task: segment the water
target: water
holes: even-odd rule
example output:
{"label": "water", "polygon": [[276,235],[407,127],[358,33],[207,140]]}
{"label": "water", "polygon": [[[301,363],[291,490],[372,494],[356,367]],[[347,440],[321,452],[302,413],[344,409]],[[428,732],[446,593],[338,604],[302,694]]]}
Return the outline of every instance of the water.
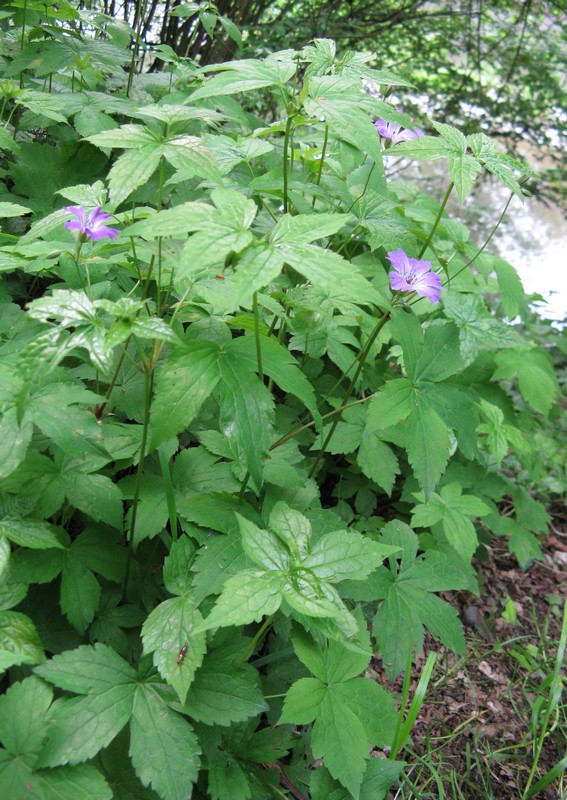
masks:
{"label": "water", "polygon": [[[498,254],[515,267],[522,280],[527,295],[540,294],[542,299],[536,306],[542,316],[558,321],[564,321],[567,317],[567,224],[561,210],[556,206],[548,206],[532,197],[523,203],[514,196],[505,218],[490,244]],[[490,204],[494,220],[505,204],[509,195],[507,189],[491,184],[489,188],[485,185],[474,200],[484,206]]]}

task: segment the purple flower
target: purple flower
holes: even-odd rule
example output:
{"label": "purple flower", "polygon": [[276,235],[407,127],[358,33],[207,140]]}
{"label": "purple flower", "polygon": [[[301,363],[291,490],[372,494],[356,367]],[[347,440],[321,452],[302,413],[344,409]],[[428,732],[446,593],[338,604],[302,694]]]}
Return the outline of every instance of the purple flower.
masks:
{"label": "purple flower", "polygon": [[397,251],[389,252],[387,256],[392,265],[393,269],[390,273],[390,286],[393,291],[410,292],[414,291],[419,295],[427,298],[433,303],[439,303],[442,288],[440,276],[436,273],[431,271],[431,263],[408,257],[401,248]]}
{"label": "purple flower", "polygon": [[107,214],[98,206],[87,215],[85,209],[81,206],[67,206],[64,210],[75,215],[76,219],[65,222],[65,227],[70,230],[77,230],[79,233],[79,237],[83,242],[88,239],[97,240],[104,238],[114,238],[120,231],[104,224],[112,218]]}
{"label": "purple flower", "polygon": [[377,119],[374,124],[378,133],[385,139],[389,141],[394,145],[401,142],[409,141],[415,138],[420,138],[425,135],[423,131],[417,127],[413,130],[406,129],[399,125],[387,121],[383,119]]}

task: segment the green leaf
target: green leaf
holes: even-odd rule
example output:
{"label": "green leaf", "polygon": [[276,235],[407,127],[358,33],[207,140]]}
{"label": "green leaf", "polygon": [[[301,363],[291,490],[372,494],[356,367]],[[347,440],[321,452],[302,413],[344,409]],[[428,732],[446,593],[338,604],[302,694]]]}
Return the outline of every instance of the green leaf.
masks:
{"label": "green leaf", "polygon": [[0,578],[4,575],[10,563],[11,551],[10,545],[7,539],[3,535],[0,538]]}
{"label": "green leaf", "polygon": [[184,180],[198,176],[218,183],[222,182],[221,174],[215,162],[213,155],[205,145],[200,137],[187,135],[171,136],[163,145],[163,154],[167,161],[179,171],[170,182],[174,182],[178,177]]}
{"label": "green leaf", "polygon": [[108,175],[108,181],[110,189],[110,198],[115,207],[119,206],[136,189],[146,183],[158,167],[162,154],[160,145],[155,142],[145,145],[139,149],[127,151],[119,157],[112,167]]}
{"label": "green leaf", "polygon": [[458,329],[451,323],[445,323],[441,325],[430,325],[423,333],[423,347],[417,356],[414,367],[411,372],[407,364],[408,375],[415,381],[426,380],[437,382],[442,381],[464,368],[464,363],[461,356]]}
{"label": "green leaf", "polygon": [[150,131],[142,125],[132,124],[125,124],[118,128],[111,130],[107,130],[97,134],[86,137],[93,145],[102,148],[118,148],[127,149],[132,148],[137,149],[148,145],[156,141]]}
{"label": "green leaf", "polygon": [[218,345],[209,341],[198,341],[188,345],[186,350],[173,352],[157,372],[154,399],[150,421],[151,441],[152,449],[176,435],[189,425],[199,411],[203,403],[213,391],[219,379],[219,371],[217,363],[219,356]]}
{"label": "green leaf", "polygon": [[33,425],[30,416],[24,416],[22,420],[18,420],[18,413],[16,408],[12,408],[2,414],[0,418],[0,480],[11,474],[24,459],[33,433]]}
{"label": "green leaf", "polygon": [[301,725],[305,725],[311,723],[320,715],[322,704],[327,692],[327,687],[325,683],[317,679],[308,677],[297,680],[287,692],[279,724],[287,723]]}
{"label": "green leaf", "polygon": [[382,155],[379,138],[365,106],[365,98],[361,88],[361,79],[350,80],[336,75],[319,77],[313,76],[306,82],[309,96],[304,99],[304,107],[308,114],[319,119],[323,119],[338,138],[348,142],[362,152],[369,155],[382,171]]}
{"label": "green leaf", "polygon": [[461,588],[475,589],[463,561],[456,559],[453,565],[445,554],[432,550],[416,559],[418,539],[408,526],[398,521],[386,524],[382,531],[382,541],[386,544],[401,547],[403,556],[396,573],[380,567],[376,574],[382,579],[375,597],[383,600],[374,619],[373,630],[389,678],[393,680],[405,667],[410,649],[414,646],[418,652],[422,645],[424,624],[447,645],[460,653],[464,652],[464,641],[461,624],[453,608],[436,596],[429,594],[429,589],[438,591]]}
{"label": "green leaf", "polygon": [[222,593],[213,609],[203,624],[202,630],[218,627],[242,625],[255,621],[259,621],[265,616],[269,616],[275,613],[281,605],[286,578],[284,574],[277,572],[265,572],[261,570],[242,570],[225,582]]}
{"label": "green leaf", "polygon": [[93,621],[100,599],[100,586],[93,573],[71,557],[67,558],[63,569],[61,585],[61,609],[73,626],[79,633],[84,634],[89,625]]}
{"label": "green leaf", "polygon": [[[289,351],[275,339],[271,337],[261,337],[260,342],[263,370],[282,390],[297,396],[318,420],[317,401],[314,389],[300,368],[299,364]],[[237,354],[239,359],[246,364],[251,371],[257,371],[257,357],[255,337],[251,336],[242,336],[233,340],[229,347],[229,353]]]}
{"label": "green leaf", "polygon": [[453,152],[459,155],[464,155],[467,149],[467,139],[463,133],[453,126],[443,123],[433,122],[434,127],[447,143]]}
{"label": "green leaf", "polygon": [[388,303],[385,299],[366,279],[355,264],[347,261],[338,254],[311,244],[286,244],[277,245],[278,251],[287,263],[291,265],[296,271],[329,296],[338,300],[348,300],[362,304],[375,304],[382,308],[388,308]]}
{"label": "green leaf", "polygon": [[406,378],[401,378],[388,381],[380,391],[375,394],[368,404],[367,423],[367,431],[370,433],[388,428],[407,418],[412,409],[411,399],[413,390],[412,383]]}
{"label": "green leaf", "polygon": [[198,551],[195,562],[192,568],[196,573],[193,581],[195,601],[197,605],[207,596],[220,593],[225,581],[246,567],[247,561],[243,551],[240,537],[236,535],[226,535],[211,539],[206,546]]}
{"label": "green leaf", "polygon": [[124,547],[119,544],[120,534],[100,527],[85,528],[86,529],[74,539],[71,548],[72,556],[74,560],[110,581],[118,583],[123,581],[127,557]]}
{"label": "green leaf", "polygon": [[109,744],[127,723],[131,716],[136,688],[135,684],[115,685],[103,693],[58,700],[52,707],[50,718],[51,725],[46,743],[39,757],[38,766],[45,767],[66,764],[76,764],[90,759]]}
{"label": "green leaf", "polygon": [[0,672],[13,665],[26,664],[38,664],[45,660],[42,644],[32,620],[27,616],[21,613],[13,611],[1,611],[0,616]]}
{"label": "green leaf", "polygon": [[67,497],[72,504],[94,520],[104,522],[118,530],[123,530],[123,499],[119,488],[110,478],[105,475],[93,473],[88,474],[77,471],[76,464],[71,461],[67,460],[62,474],[65,482],[65,490]]}
{"label": "green leaf", "polygon": [[459,330],[462,356],[467,363],[473,361],[480,346],[491,350],[512,347],[522,346],[526,342],[519,332],[513,327],[489,315],[485,305],[479,296],[471,294],[467,295],[454,292],[445,292],[443,300],[446,315],[457,323]]}
{"label": "green leaf", "polygon": [[35,549],[62,548],[63,547],[57,535],[57,529],[53,526],[46,522],[30,519],[15,519],[5,518],[0,521],[0,535],[4,536],[19,546]]}
{"label": "green leaf", "polygon": [[286,544],[288,549],[294,558],[302,560],[308,553],[309,544],[312,534],[312,527],[310,522],[305,516],[282,501],[278,501],[274,505],[270,514],[269,523],[270,527],[276,534],[280,540]]}
{"label": "green leaf", "polygon": [[218,263],[222,263],[231,252],[237,253],[245,249],[254,238],[248,229],[252,223],[257,212],[256,204],[236,190],[213,190],[211,197],[217,208],[204,229],[190,237],[183,249],[175,275],[178,285],[183,288],[202,268]]}
{"label": "green leaf", "polygon": [[[161,237],[184,237],[190,232],[206,229],[213,219],[215,212],[213,206],[200,202],[187,202],[157,213],[151,213],[147,219],[139,220],[126,229],[128,236],[141,236],[147,239],[151,239]],[[148,209],[148,213],[154,210]]]}
{"label": "green leaf", "polygon": [[103,694],[115,686],[132,684],[136,682],[136,674],[133,668],[111,648],[101,643],[97,643],[93,646],[85,645],[71,651],[67,651],[52,658],[47,662],[35,668],[35,672],[48,681],[60,688],[78,694]]}
{"label": "green leaf", "polygon": [[235,512],[240,513],[255,522],[260,522],[259,516],[249,504],[232,494],[216,492],[201,492],[201,493],[178,501],[177,505],[179,513],[190,522],[194,522],[200,526],[225,533],[232,534],[238,529]]}
{"label": "green leaf", "polygon": [[383,746],[391,741],[396,719],[396,712],[389,694],[368,680],[355,677],[366,669],[371,657],[367,633],[363,634],[368,651],[347,649],[338,642],[331,642],[322,648],[304,632],[298,630],[294,636],[294,647],[299,658],[318,675],[318,679],[303,678],[295,682],[287,693],[279,723],[306,724],[315,720],[312,733],[312,750],[315,758],[323,758],[328,771],[347,788],[354,797],[358,796],[369,753],[369,745],[378,742]]}
{"label": "green leaf", "polygon": [[274,244],[305,244],[313,242],[318,239],[330,237],[354,219],[351,214],[317,214],[301,214],[294,216],[285,213],[277,223],[270,236],[270,242]]}
{"label": "green leaf", "polygon": [[[225,292],[222,299],[222,309],[227,313],[236,310],[240,307],[251,308],[253,303],[253,293],[265,288],[279,276],[284,264],[284,257],[271,246],[261,245],[256,247],[250,247],[244,250],[237,263],[233,274],[226,275],[224,285]],[[221,304],[220,298],[217,302]]]}
{"label": "green leaf", "polygon": [[470,560],[478,544],[476,532],[473,525],[467,517],[481,517],[490,514],[492,510],[479,499],[469,495],[462,495],[460,485],[453,483],[442,488],[440,495],[433,493],[425,505],[418,505],[413,509],[412,525],[422,527],[433,525],[440,521],[446,538],[449,543],[462,558],[466,562]]}
{"label": "green leaf", "polygon": [[4,796],[12,798],[24,798],[32,792],[38,797],[43,797],[39,780],[29,767],[21,759],[13,758],[4,750],[0,750],[0,789]]}
{"label": "green leaf", "polygon": [[32,209],[26,207],[16,203],[8,202],[0,202],[0,218],[7,218],[16,217],[32,213]]}
{"label": "green leaf", "polygon": [[[234,459],[236,455],[232,450],[230,444],[223,435],[216,431],[200,432],[201,441],[210,448],[200,447],[192,447],[184,450],[176,457],[173,472],[173,483],[177,496],[181,498],[213,492],[237,492],[240,488],[240,483],[235,477],[228,462],[219,460],[219,457]],[[219,449],[215,446],[220,443]]]}
{"label": "green leaf", "polygon": [[349,790],[354,797],[358,797],[366,765],[365,761],[369,758],[367,737],[362,724],[354,712],[332,693],[328,690],[323,701],[320,714],[313,727],[312,738],[312,750],[315,758],[324,758],[325,764],[331,775]]}
{"label": "green leaf", "polygon": [[459,200],[462,204],[470,192],[477,176],[478,176],[483,169],[477,159],[469,155],[455,155],[451,157],[449,166],[451,178],[455,186]]}
{"label": "green leaf", "polygon": [[244,462],[257,489],[261,488],[264,466],[272,439],[274,412],[273,397],[258,377],[250,374],[246,362],[235,357],[229,350],[219,360],[219,370],[221,379],[220,408],[220,426],[223,433],[233,441]]}
{"label": "green leaf", "polygon": [[277,536],[270,531],[263,530],[237,513],[238,522],[241,534],[243,551],[250,561],[268,570],[283,571],[289,567],[289,554],[287,549]]}
{"label": "green leaf", "polygon": [[236,664],[219,649],[207,655],[202,665],[197,672],[187,695],[183,710],[192,718],[210,725],[216,724],[224,726],[258,716],[267,710],[267,705],[263,697],[258,671],[248,664]]}
{"label": "green leaf", "polygon": [[76,456],[85,454],[110,459],[103,446],[103,428],[98,424],[94,414],[85,409],[70,404],[65,398],[65,393],[70,388],[62,383],[33,397],[30,409],[34,423],[54,442],[66,453]]}
{"label": "green leaf", "polygon": [[33,766],[35,758],[41,747],[47,732],[47,724],[46,715],[53,698],[53,690],[46,684],[33,676],[27,678],[21,682],[12,684],[0,698],[0,738],[4,747],[10,755],[22,758],[29,766]]}
{"label": "green leaf", "polygon": [[515,318],[518,314],[524,314],[526,310],[526,297],[522,282],[515,268],[504,260],[495,256],[491,256],[490,262],[496,274],[501,295],[502,306],[505,314],[511,320]]}
{"label": "green leaf", "polygon": [[498,366],[492,380],[508,379],[518,376],[519,389],[522,395],[532,408],[542,414],[547,414],[554,403],[554,399],[558,392],[558,384],[548,354],[541,348],[531,348],[525,347],[498,353],[496,359]]}
{"label": "green leaf", "polygon": [[396,144],[388,150],[388,155],[399,156],[404,156],[418,160],[433,160],[445,157],[451,157],[455,152],[454,147],[448,142],[442,138],[430,136],[426,136],[413,139],[409,141]]}
{"label": "green leaf", "polygon": [[493,174],[508,188],[524,202],[524,195],[516,173],[525,173],[526,171],[519,163],[499,153],[492,153],[484,152],[479,155],[479,160],[487,170]]}
{"label": "green leaf", "polygon": [[[398,762],[376,757],[370,760],[366,768],[360,791],[359,800],[386,800],[389,790],[395,781],[399,778],[400,774],[405,766],[405,762]],[[313,800],[351,800],[352,795],[332,779],[329,772],[323,767],[319,767],[314,771],[310,786]]]}
{"label": "green leaf", "polygon": [[206,638],[204,633],[194,632],[203,626],[203,618],[196,609],[192,596],[186,595],[161,602],[149,615],[142,628],[142,639],[145,653],[153,653],[153,662],[162,676],[176,691],[183,704],[190,686],[206,651]]}
{"label": "green leaf", "polygon": [[294,75],[296,68],[295,62],[287,61],[263,61],[251,59],[243,59],[239,61],[229,62],[209,67],[218,71],[222,70],[221,74],[209,78],[204,85],[191,94],[188,99],[191,103],[198,99],[229,95],[275,85],[283,85]]}
{"label": "green leaf", "polygon": [[136,692],[130,729],[130,755],[136,772],[144,786],[151,785],[163,800],[184,800],[191,795],[191,784],[196,781],[200,765],[200,749],[198,740],[189,722],[171,710],[151,686],[140,686]]}
{"label": "green leaf", "polygon": [[407,444],[408,458],[421,487],[428,498],[437,484],[448,462],[450,451],[450,441],[448,429],[437,413],[424,402],[416,402],[410,416],[407,428]]}
{"label": "green leaf", "polygon": [[110,746],[96,756],[95,764],[100,767],[113,790],[113,800],[159,800],[159,796],[150,788],[144,788],[136,774],[129,755],[129,743],[130,733],[125,728],[113,741]]}
{"label": "green leaf", "polygon": [[189,591],[193,577],[191,571],[195,554],[195,546],[189,537],[184,536],[179,539],[172,542],[168,556],[164,559],[163,574],[164,584],[166,588],[171,594],[182,595]]}
{"label": "green leaf", "polygon": [[392,551],[354,531],[336,531],[320,538],[311,549],[311,553],[302,561],[302,566],[310,570],[319,578],[333,582],[338,582],[344,579],[357,580],[364,580]]}
{"label": "green leaf", "polygon": [[420,604],[420,616],[423,623],[430,631],[441,639],[446,647],[462,655],[466,652],[466,644],[462,625],[457,612],[454,608],[440,598],[433,594],[425,594],[421,591],[415,594],[415,602]]}
{"label": "green leaf", "polygon": [[378,485],[390,496],[396,479],[400,471],[398,460],[391,448],[379,439],[377,435],[365,429],[361,445],[357,455],[357,462],[364,474]]}
{"label": "green leaf", "polygon": [[87,797],[91,800],[112,800],[114,794],[104,777],[93,765],[83,764],[72,767],[61,767],[57,769],[41,771],[36,774],[45,797],[51,800],[83,800]]}
{"label": "green leaf", "polygon": [[298,569],[286,581],[283,592],[285,599],[291,608],[303,615],[308,617],[321,618],[330,617],[345,637],[350,637],[356,635],[357,628],[356,621],[342,602],[338,593],[332,586],[318,579],[307,570]]}
{"label": "green leaf", "polygon": [[223,28],[227,34],[238,46],[238,47],[242,47],[242,35],[238,27],[229,19],[223,16],[219,16],[218,18]]}

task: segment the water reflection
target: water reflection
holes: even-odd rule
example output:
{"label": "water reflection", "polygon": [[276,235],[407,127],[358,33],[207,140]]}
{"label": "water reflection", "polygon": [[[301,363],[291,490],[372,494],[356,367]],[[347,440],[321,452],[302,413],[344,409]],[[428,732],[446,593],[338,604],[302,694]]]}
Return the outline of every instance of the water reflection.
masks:
{"label": "water reflection", "polygon": [[[527,295],[538,294],[544,299],[536,304],[541,316],[560,321],[567,317],[567,225],[562,212],[558,207],[550,207],[532,197],[524,203],[514,196],[503,222],[492,241],[492,245],[501,257],[514,266],[521,278]],[[482,208],[481,215],[488,220],[493,220],[505,204],[509,195],[507,190],[492,183],[483,187],[472,201]]]}

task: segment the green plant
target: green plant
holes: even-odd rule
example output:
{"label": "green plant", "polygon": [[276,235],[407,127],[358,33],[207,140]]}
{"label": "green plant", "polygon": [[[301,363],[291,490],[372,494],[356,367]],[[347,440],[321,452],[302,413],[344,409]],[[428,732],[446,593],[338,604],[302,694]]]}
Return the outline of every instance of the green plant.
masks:
{"label": "green plant", "polygon": [[[402,753],[432,668],[431,658],[404,722],[407,686],[400,712],[389,692],[363,675],[376,649],[392,678],[407,670],[427,628],[448,647],[463,653],[464,641],[457,613],[435,593],[449,589],[478,590],[470,558],[491,533],[507,537],[522,565],[540,556],[538,536],[547,527],[545,509],[499,467],[509,448],[525,451],[509,386],[542,418],[550,411],[557,385],[548,355],[503,320],[525,312],[523,290],[512,267],[469,243],[467,230],[443,213],[451,190],[463,200],[484,168],[521,197],[522,167],[499,153],[488,138],[432,121],[429,133],[392,146],[386,156],[448,159],[451,184],[441,203],[402,180],[387,181],[375,117],[413,130],[413,120],[361,87],[363,78],[390,85],[395,77],[368,68],[366,56],[351,51],[338,60],[333,41],[319,40],[302,50],[200,69],[173,59],[168,74],[135,74],[123,44],[80,35],[67,22],[85,18],[99,33],[109,22],[70,7],[48,9],[49,30],[26,29],[43,20],[44,5],[29,2],[24,22],[4,28],[5,72],[22,83],[5,87],[3,149],[2,307],[0,457],[2,592],[0,664],[8,671],[2,699],[3,726],[0,783],[8,796],[186,798],[332,797],[381,798],[403,772]],[[237,102],[235,95],[267,91],[281,118],[269,126]],[[98,219],[103,206],[122,233],[98,239],[69,217]],[[407,286],[392,291],[387,265],[400,253],[414,253],[403,276]],[[503,307],[493,315],[480,296],[499,287]],[[497,503],[511,496],[516,519],[500,515]],[[80,66],[68,59],[78,42],[87,43]],[[430,302],[432,283],[443,284],[442,305]],[[369,757],[390,746],[392,758]]]}

